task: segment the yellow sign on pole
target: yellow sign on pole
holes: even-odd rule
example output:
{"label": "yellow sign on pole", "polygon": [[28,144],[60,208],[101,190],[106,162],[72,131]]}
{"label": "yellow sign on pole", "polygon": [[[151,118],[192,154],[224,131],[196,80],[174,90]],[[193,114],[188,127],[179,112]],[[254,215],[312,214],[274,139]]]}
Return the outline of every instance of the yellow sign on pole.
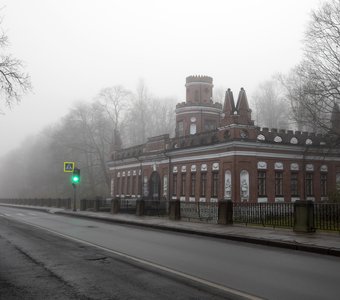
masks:
{"label": "yellow sign on pole", "polygon": [[64,162],[64,172],[72,172],[74,171],[74,167],[75,163],[73,162]]}

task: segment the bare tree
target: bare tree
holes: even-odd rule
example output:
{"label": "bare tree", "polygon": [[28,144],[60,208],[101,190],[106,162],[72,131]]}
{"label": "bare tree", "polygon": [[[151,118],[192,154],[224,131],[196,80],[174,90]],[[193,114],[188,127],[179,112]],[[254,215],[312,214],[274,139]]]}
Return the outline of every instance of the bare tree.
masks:
{"label": "bare tree", "polygon": [[131,96],[131,92],[120,85],[116,85],[116,86],[104,88],[101,90],[98,96],[100,102],[104,107],[113,125],[113,129],[118,130],[120,124],[122,111],[127,108],[128,104],[127,102],[129,101]]}
{"label": "bare tree", "polygon": [[273,77],[272,79],[260,84],[253,96],[253,100],[255,105],[255,118],[257,125],[264,127],[288,129],[289,127],[289,117],[288,119],[289,111],[289,106],[284,97],[282,87],[278,80]]}
{"label": "bare tree", "polygon": [[316,10],[312,12],[311,20],[306,31],[304,42],[304,58],[300,65],[295,68],[283,81],[287,90],[287,94],[291,102],[295,119],[301,123],[319,131],[334,133],[334,129],[331,122],[332,114],[335,106],[340,104],[340,0],[331,0],[322,5]]}
{"label": "bare tree", "polygon": [[225,88],[221,86],[214,88],[213,95],[213,101],[216,102],[221,103],[223,105],[225,99],[225,95],[227,88]]}
{"label": "bare tree", "polygon": [[150,100],[150,104],[148,123],[146,128],[147,130],[147,137],[160,135],[163,134],[168,134],[173,135],[175,128],[175,113],[174,115],[175,100],[171,98],[165,98],[163,99],[154,99]]}
{"label": "bare tree", "polygon": [[[20,102],[22,95],[31,89],[31,83],[30,78],[28,74],[24,72],[23,62],[9,54],[5,51],[9,43],[8,41],[8,37],[2,29],[0,29],[0,52],[1,50],[0,59],[0,93],[1,101],[5,103],[9,107],[15,102]],[[0,21],[0,27],[2,22],[2,18]]]}
{"label": "bare tree", "polygon": [[128,110],[123,122],[124,131],[122,129],[122,134],[125,146],[129,146],[144,143],[148,135],[148,129],[152,115],[150,113],[151,99],[152,99],[145,82],[141,79],[138,84],[136,91],[132,96]]}

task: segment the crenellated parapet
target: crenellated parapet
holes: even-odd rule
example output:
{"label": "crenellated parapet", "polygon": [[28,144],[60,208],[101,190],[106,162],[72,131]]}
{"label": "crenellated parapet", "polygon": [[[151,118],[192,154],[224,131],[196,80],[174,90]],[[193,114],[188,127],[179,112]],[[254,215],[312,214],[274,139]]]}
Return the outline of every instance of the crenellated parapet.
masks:
{"label": "crenellated parapet", "polygon": [[187,84],[192,83],[200,82],[201,83],[207,83],[212,84],[213,82],[213,78],[209,76],[203,75],[192,75],[187,77],[186,78],[186,82]]}
{"label": "crenellated parapet", "polygon": [[226,128],[213,130],[192,135],[188,135],[179,137],[169,138],[169,135],[163,135],[151,138],[144,144],[128,148],[118,151],[114,159],[112,160],[119,160],[130,159],[166,151],[172,151],[178,149],[191,148],[235,141],[240,141],[257,142],[265,144],[270,144],[298,146],[309,146],[320,147],[327,145],[327,136],[325,135],[298,131],[255,127],[254,129],[255,135],[242,136],[242,134],[234,135],[232,132],[233,128],[224,127]]}
{"label": "crenellated parapet", "polygon": [[257,141],[260,142],[267,143],[284,144],[297,145],[318,146],[322,146],[326,145],[327,140],[327,136],[320,134],[305,132],[289,130],[262,128],[258,127],[257,134]]}

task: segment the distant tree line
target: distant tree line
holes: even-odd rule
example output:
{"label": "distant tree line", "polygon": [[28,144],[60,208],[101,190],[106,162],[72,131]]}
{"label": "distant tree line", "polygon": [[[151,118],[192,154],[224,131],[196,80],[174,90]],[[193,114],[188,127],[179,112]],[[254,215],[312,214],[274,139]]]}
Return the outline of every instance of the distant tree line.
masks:
{"label": "distant tree line", "polygon": [[335,125],[340,122],[339,110],[340,98],[340,0],[331,0],[323,4],[311,13],[311,19],[307,27],[303,42],[303,60],[287,74],[278,74],[259,86],[253,98],[255,105],[255,119],[260,126],[272,128],[289,128],[331,134],[334,144],[339,144],[340,132]]}
{"label": "distant tree line", "polygon": [[25,141],[20,148],[3,157],[0,162],[0,197],[22,198],[27,197],[72,197],[72,188],[70,180],[70,173],[63,173],[63,161],[74,161],[81,170],[81,183],[79,187],[80,197],[91,198],[99,196],[105,197],[109,196],[110,182],[106,163],[110,156],[111,148],[118,138],[124,147],[146,142],[147,137],[174,132],[174,109],[175,103],[174,99],[162,99],[151,96],[145,84],[141,80],[135,92],[130,91],[119,85],[104,88],[95,96],[91,102],[79,102],[56,124],[44,129],[38,136],[32,137]]}

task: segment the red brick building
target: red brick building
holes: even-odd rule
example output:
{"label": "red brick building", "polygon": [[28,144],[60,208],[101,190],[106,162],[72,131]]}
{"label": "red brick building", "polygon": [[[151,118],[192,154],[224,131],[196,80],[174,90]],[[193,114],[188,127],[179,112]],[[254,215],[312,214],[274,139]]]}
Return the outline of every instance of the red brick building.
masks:
{"label": "red brick building", "polygon": [[[149,138],[145,144],[123,149],[115,149],[108,165],[111,176],[111,197],[144,197],[156,199],[179,199],[183,201],[192,201],[211,202],[226,199],[238,202],[242,201],[253,202],[288,202],[304,199],[318,201],[325,201],[340,188],[340,149],[330,149],[327,145],[327,137],[319,134],[295,131],[263,128],[257,127],[251,119],[251,114],[245,90],[241,87],[236,104],[229,88],[226,93],[224,105],[212,102],[213,79],[207,76],[188,76],[186,80],[186,101],[176,105],[176,133],[174,139],[166,135]],[[335,120],[334,115],[331,123],[340,125]]]}

